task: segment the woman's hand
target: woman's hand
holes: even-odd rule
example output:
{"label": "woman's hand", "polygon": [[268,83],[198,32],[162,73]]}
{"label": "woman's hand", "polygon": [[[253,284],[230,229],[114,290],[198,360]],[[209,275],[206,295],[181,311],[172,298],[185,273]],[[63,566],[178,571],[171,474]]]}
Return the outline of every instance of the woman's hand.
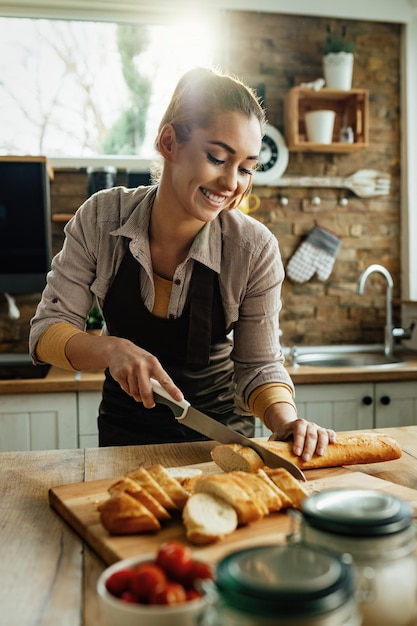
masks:
{"label": "woman's hand", "polygon": [[91,370],[108,368],[111,375],[124,391],[138,402],[142,402],[145,408],[152,408],[155,404],[150,378],[156,379],[175,401],[183,401],[183,395],[155,356],[126,339],[108,336],[96,336],[85,333],[79,333],[70,338],[66,345],[66,355],[73,367],[79,370]]}
{"label": "woman's hand", "polygon": [[279,440],[284,441],[289,439],[293,439],[293,452],[298,456],[302,457],[303,461],[309,461],[314,454],[321,456],[325,453],[328,444],[336,441],[336,434],[334,430],[321,427],[314,423],[301,418],[297,418],[295,410],[290,404],[281,402],[271,405],[267,410],[264,417],[265,425],[273,432],[268,440]]}

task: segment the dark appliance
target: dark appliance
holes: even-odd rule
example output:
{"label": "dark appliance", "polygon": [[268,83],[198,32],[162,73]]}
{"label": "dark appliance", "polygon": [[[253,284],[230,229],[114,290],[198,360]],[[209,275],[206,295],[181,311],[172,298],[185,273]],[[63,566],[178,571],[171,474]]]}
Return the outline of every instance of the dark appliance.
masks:
{"label": "dark appliance", "polygon": [[2,156],[0,160],[0,293],[37,293],[42,291],[46,283],[46,275],[50,268],[51,259],[50,194],[48,169],[46,157],[20,157]]}

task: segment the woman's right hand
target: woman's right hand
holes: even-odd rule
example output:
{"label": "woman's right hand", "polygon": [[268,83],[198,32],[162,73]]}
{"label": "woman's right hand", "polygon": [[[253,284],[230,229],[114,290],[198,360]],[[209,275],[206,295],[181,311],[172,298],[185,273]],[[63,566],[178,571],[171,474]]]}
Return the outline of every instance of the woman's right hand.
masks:
{"label": "woman's right hand", "polygon": [[183,400],[183,394],[163,368],[158,359],[150,353],[127,340],[120,339],[116,349],[111,353],[108,367],[111,375],[119,384],[124,391],[138,402],[142,402],[145,408],[152,408],[155,404],[152,388],[151,378],[156,379],[161,385],[171,396],[175,400],[179,401]]}
{"label": "woman's right hand", "polygon": [[94,370],[108,368],[111,375],[124,391],[138,402],[142,402],[146,408],[152,408],[155,404],[150,378],[156,379],[175,401],[183,401],[183,395],[155,356],[126,339],[104,335],[100,336],[83,333],[79,333],[70,338],[66,344],[66,356],[75,370]]}

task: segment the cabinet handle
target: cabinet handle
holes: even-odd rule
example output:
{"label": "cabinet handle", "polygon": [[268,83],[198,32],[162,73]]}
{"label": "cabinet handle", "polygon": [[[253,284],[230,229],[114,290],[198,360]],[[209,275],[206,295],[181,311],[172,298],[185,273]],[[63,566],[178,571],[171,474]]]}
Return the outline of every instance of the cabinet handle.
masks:
{"label": "cabinet handle", "polygon": [[380,399],[381,404],[385,405],[385,406],[390,404],[391,400],[389,396],[382,396]]}
{"label": "cabinet handle", "polygon": [[373,403],[373,399],[372,396],[364,396],[362,400],[363,404],[367,406],[371,405]]}

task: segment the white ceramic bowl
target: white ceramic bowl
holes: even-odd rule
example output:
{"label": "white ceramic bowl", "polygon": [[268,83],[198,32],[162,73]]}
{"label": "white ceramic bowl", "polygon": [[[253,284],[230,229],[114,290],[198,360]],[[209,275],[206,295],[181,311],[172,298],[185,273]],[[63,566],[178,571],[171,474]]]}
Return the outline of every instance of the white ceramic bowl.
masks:
{"label": "white ceramic bowl", "polygon": [[206,600],[201,598],[175,605],[144,605],[129,603],[120,600],[108,592],[105,585],[107,578],[116,571],[134,566],[142,562],[155,560],[155,554],[147,554],[122,560],[107,568],[100,576],[97,583],[97,590],[102,613],[106,618],[109,626],[195,626],[197,622],[197,617],[206,606]]}

